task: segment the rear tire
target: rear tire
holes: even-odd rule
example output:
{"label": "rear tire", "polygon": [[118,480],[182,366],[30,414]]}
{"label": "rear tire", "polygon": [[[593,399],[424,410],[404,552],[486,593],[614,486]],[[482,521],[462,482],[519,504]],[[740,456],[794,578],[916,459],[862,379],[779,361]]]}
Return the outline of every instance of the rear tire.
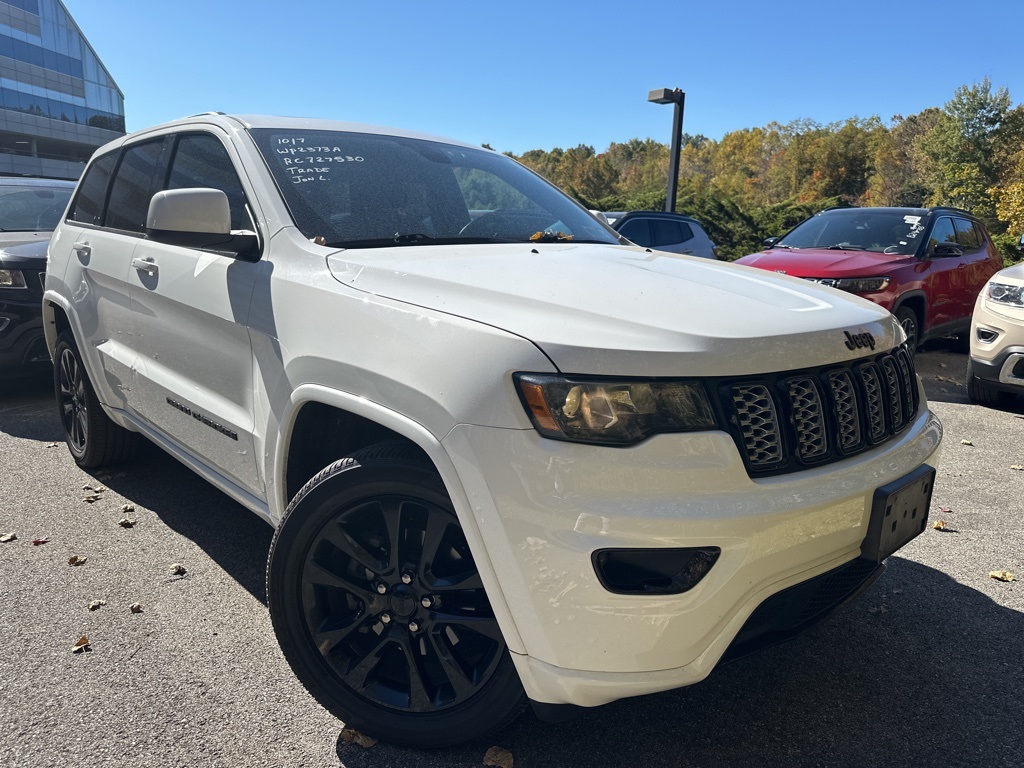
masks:
{"label": "rear tire", "polygon": [[326,709],[364,734],[406,747],[443,747],[482,737],[511,723],[526,707],[525,695],[446,490],[432,466],[414,446],[384,442],[329,465],[310,480],[292,500],[275,535],[268,564],[267,591],[272,622],[284,655],[301,682]]}
{"label": "rear tire", "polygon": [[96,468],[121,462],[134,452],[138,435],[114,423],[104,412],[92,386],[71,333],[66,330],[59,335],[54,354],[53,377],[59,415],[68,448],[77,465],[83,468]]}
{"label": "rear tire", "polygon": [[992,406],[1008,406],[1015,398],[1015,394],[994,388],[987,382],[977,377],[974,372],[973,360],[968,358],[966,381],[966,388],[968,397],[972,402]]}

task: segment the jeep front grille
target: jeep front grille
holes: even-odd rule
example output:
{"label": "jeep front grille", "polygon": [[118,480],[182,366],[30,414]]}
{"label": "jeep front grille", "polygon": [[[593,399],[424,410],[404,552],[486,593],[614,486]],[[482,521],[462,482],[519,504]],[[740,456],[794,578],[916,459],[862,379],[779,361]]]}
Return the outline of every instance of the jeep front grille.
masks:
{"label": "jeep front grille", "polygon": [[915,417],[919,406],[913,360],[903,347],[893,351],[848,364],[768,375],[754,380],[729,380],[721,384],[722,403],[750,475],[780,474],[839,460],[885,442],[903,430]]}

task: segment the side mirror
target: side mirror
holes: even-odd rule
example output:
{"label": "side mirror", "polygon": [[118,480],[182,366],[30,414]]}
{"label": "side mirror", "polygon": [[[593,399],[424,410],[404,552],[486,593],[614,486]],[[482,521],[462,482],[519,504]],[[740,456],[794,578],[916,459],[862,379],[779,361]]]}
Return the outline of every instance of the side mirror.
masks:
{"label": "side mirror", "polygon": [[1022,235],[1015,249],[1019,252],[1024,253],[1024,235]]}
{"label": "side mirror", "polygon": [[[778,236],[774,236],[767,238],[763,241],[763,245],[767,248],[774,246],[782,238]],[[1021,239],[1024,240],[1024,238]]]}
{"label": "side mirror", "polygon": [[151,240],[165,244],[229,254],[247,260],[259,260],[258,236],[252,231],[232,231],[228,199],[224,191],[206,188],[188,188],[162,191],[153,196],[148,209],[146,235]]}
{"label": "side mirror", "polygon": [[942,242],[944,243],[939,243],[933,248],[932,255],[935,257],[959,257],[964,255],[964,250],[959,244],[948,242]]}

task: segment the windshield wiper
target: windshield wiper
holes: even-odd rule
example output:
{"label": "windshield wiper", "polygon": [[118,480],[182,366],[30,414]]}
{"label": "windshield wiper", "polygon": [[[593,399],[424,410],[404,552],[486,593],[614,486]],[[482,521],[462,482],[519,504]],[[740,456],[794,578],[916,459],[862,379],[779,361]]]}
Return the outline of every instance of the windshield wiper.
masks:
{"label": "windshield wiper", "polygon": [[529,239],[533,242],[563,242],[573,240],[573,236],[559,231],[538,231],[531,235]]}
{"label": "windshield wiper", "polygon": [[414,244],[432,242],[436,241],[435,237],[422,233],[396,233],[393,239],[394,243],[405,244]]}
{"label": "windshield wiper", "polygon": [[831,250],[857,250],[861,251],[866,250],[863,246],[854,245],[852,244],[847,243],[843,244],[837,244],[826,247]]}

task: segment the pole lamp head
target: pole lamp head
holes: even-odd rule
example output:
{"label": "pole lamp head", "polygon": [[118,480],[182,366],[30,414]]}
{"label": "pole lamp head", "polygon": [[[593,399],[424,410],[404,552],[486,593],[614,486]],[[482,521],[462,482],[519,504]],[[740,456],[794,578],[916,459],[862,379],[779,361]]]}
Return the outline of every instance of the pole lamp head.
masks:
{"label": "pole lamp head", "polygon": [[660,104],[681,103],[682,99],[685,95],[679,88],[673,89],[662,88],[656,89],[650,91],[648,97],[649,102]]}

